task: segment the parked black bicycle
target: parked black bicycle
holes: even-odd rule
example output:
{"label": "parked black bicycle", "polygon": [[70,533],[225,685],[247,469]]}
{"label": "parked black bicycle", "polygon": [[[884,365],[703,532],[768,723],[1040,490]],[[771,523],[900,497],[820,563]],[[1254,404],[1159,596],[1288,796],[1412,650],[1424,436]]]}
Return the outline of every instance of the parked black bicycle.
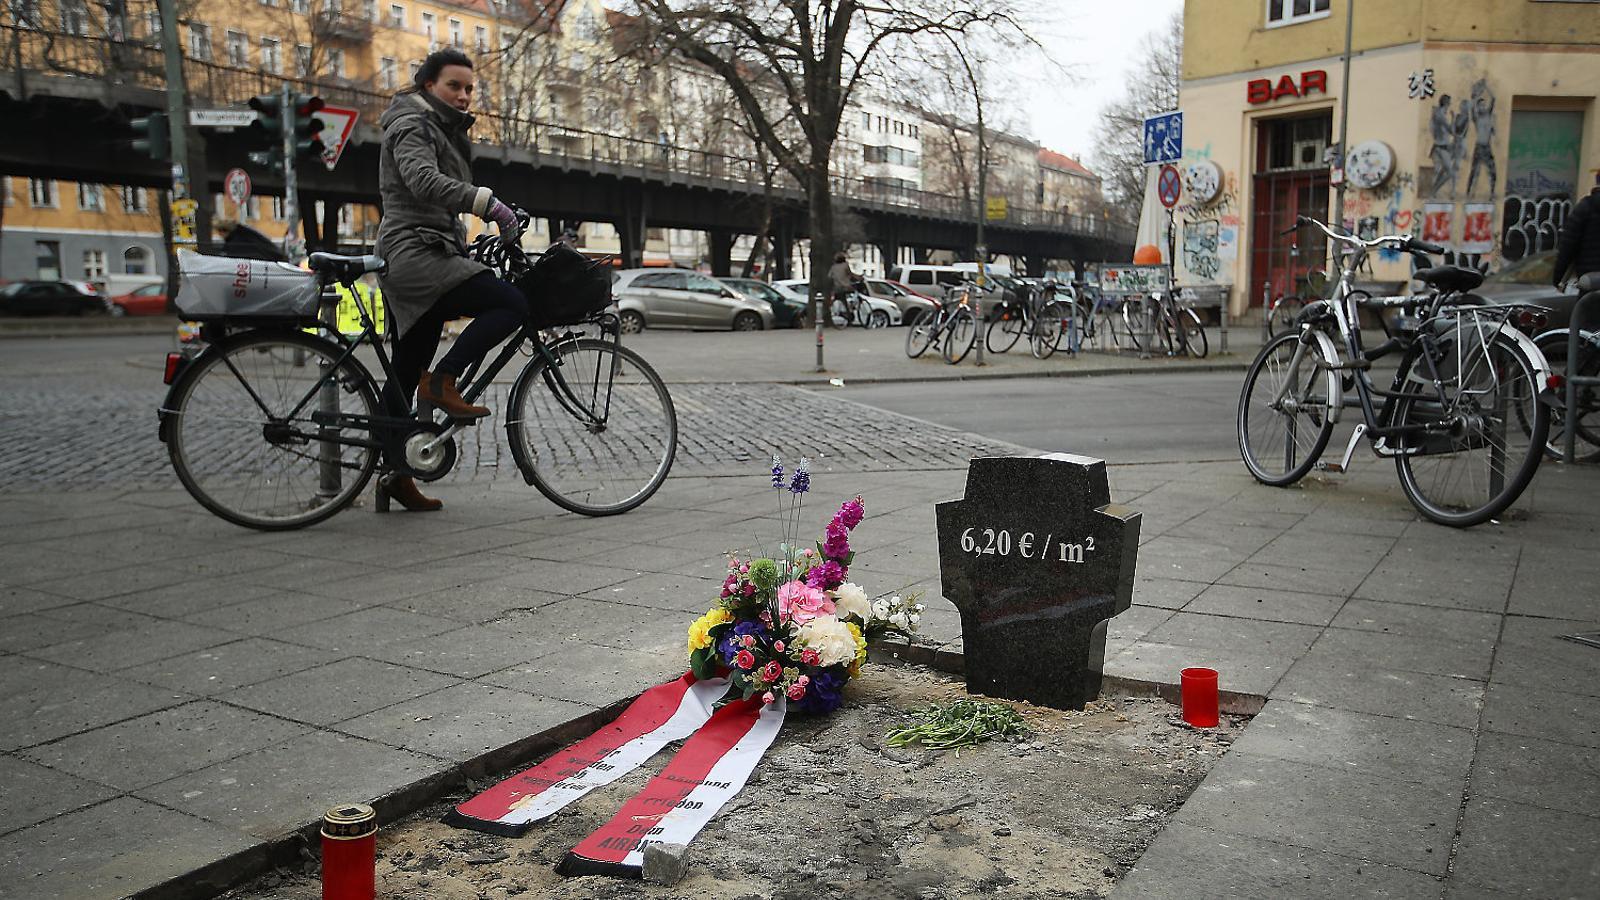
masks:
{"label": "parked black bicycle", "polygon": [[1034,357],[1041,360],[1053,355],[1059,346],[1072,314],[1069,306],[1055,299],[1056,283],[1048,281],[1038,289],[1025,285],[1019,285],[1019,295],[999,305],[994,312],[985,333],[985,345],[989,352],[999,354],[1008,352],[1022,337],[1027,336],[1030,350]]}
{"label": "parked black bicycle", "polygon": [[[293,268],[254,270],[280,264],[228,259],[242,283],[291,284],[291,298],[249,308],[205,303],[204,291],[189,284],[193,295],[179,300],[186,313],[201,320],[205,348],[196,357],[169,354],[166,379],[171,388],[159,411],[160,433],[180,482],[204,507],[232,523],[264,530],[294,529],[323,521],[352,503],[379,468],[429,482],[450,473],[458,460],[457,435],[476,422],[419,416],[407,401],[383,390],[356,352],[368,346],[391,384],[395,374],[357,280],[384,267],[382,259],[317,253],[310,258],[314,281],[295,286]],[[648,363],[620,342],[621,326],[611,305],[609,269],[560,244],[533,258],[496,236],[475,242],[472,254],[529,295],[531,317],[491,361],[461,378],[461,393],[469,404],[486,394],[501,371],[520,353],[528,360],[513,381],[500,409],[514,461],[526,481],[564,509],[594,517],[625,512],[645,502],[660,486],[674,462],[677,436],[675,409],[666,386]],[[330,300],[335,282],[355,295],[363,331],[353,339],[324,324],[317,310]]]}

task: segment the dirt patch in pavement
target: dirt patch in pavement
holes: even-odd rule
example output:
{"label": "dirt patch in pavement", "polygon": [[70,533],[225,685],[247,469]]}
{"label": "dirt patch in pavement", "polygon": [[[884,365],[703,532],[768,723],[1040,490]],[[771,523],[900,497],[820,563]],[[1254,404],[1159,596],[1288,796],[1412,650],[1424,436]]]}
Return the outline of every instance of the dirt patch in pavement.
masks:
{"label": "dirt patch in pavement", "polygon": [[[817,900],[848,897],[869,900],[950,900],[983,895],[1011,898],[1093,898],[1106,896],[1238,734],[1246,720],[1225,715],[1220,728],[1200,732],[1182,723],[1175,707],[1159,699],[1109,696],[1076,713],[1015,703],[1031,732],[1021,740],[949,752],[887,748],[883,735],[911,723],[908,710],[967,696],[959,679],[919,666],[873,666],[853,685],[844,708],[828,717],[792,716],[747,786],[699,835],[689,850],[690,874],[672,887],[597,876],[562,878],[552,870],[564,853],[602,824],[670,758],[671,747],[637,772],[578,801],[522,838],[511,839],[449,828],[438,821],[466,792],[384,828],[378,841],[378,896],[448,900],[655,898],[662,900]],[[300,869],[279,869],[226,896],[237,900],[312,900],[320,896],[315,861]]]}

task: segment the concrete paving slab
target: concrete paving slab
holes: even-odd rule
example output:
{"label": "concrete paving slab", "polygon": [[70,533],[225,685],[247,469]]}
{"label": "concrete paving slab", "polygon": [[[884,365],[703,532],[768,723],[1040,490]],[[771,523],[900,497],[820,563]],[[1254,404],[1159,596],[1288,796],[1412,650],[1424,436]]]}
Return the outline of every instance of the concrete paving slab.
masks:
{"label": "concrete paving slab", "polygon": [[1416,784],[1445,792],[1459,787],[1466,779],[1474,754],[1474,735],[1469,729],[1278,700],[1269,701],[1231,750]]}
{"label": "concrete paving slab", "polygon": [[[658,653],[580,645],[564,650],[559,654],[504,669],[481,677],[478,681],[542,696],[579,703],[592,704],[603,698],[599,690],[619,696],[632,696],[648,688],[680,676],[684,667],[679,659]],[[580,670],[570,662],[575,658],[589,659],[593,664]]]}
{"label": "concrete paving slab", "polygon": [[1573,633],[1600,632],[1600,622],[1593,620],[1572,620],[1507,616],[1490,680],[1503,684],[1532,687],[1600,697],[1600,680],[1594,676],[1600,650],[1560,638]]}
{"label": "concrete paving slab", "polygon": [[285,641],[352,653],[357,653],[391,644],[405,642],[459,628],[459,623],[453,620],[413,613],[381,606],[374,606],[330,618],[276,631],[275,636]]}
{"label": "concrete paving slab", "polygon": [[186,774],[139,791],[138,796],[158,804],[217,822],[228,822],[233,827],[258,839],[273,838],[316,820],[327,809],[339,803],[374,799],[437,772],[438,760],[349,735],[317,731]]}
{"label": "concrete paving slab", "polygon": [[38,682],[41,686],[13,695],[0,696],[0,720],[8,723],[0,733],[0,750],[13,750],[38,744],[180,704],[193,699],[190,695],[113,677],[81,672],[70,680]]}
{"label": "concrete paving slab", "polygon": [[1207,582],[1182,580],[1157,577],[1146,577],[1141,573],[1137,573],[1135,579],[1133,593],[1133,602],[1138,605],[1176,610],[1180,609],[1209,586]]}
{"label": "concrete paving slab", "polygon": [[1306,625],[1190,612],[1186,610],[1176,613],[1158,628],[1149,633],[1146,639],[1151,642],[1192,648],[1243,649],[1259,655],[1280,657],[1290,662],[1308,650],[1322,633],[1321,629]]}
{"label": "concrete paving slab", "polygon": [[495,625],[474,625],[440,634],[382,646],[368,651],[368,656],[416,668],[466,678],[475,678],[504,668],[561,652],[563,643],[522,629]]}
{"label": "concrete paving slab", "polygon": [[1174,822],[1167,826],[1111,895],[1114,900],[1241,900],[1245,898],[1295,898],[1299,900],[1348,900],[1353,897],[1401,900],[1438,900],[1442,887],[1437,876],[1259,838],[1247,837]]}
{"label": "concrete paving slab", "polygon": [[1272,697],[1335,708],[1467,728],[1477,727],[1485,686],[1479,681],[1372,666],[1361,661],[1329,658],[1325,660],[1301,660],[1294,665],[1272,692]]}
{"label": "concrete paving slab", "polygon": [[616,649],[640,650],[660,646],[675,646],[683,644],[683,630],[703,612],[674,612],[589,598],[573,598],[532,610],[515,612],[494,623],[524,630],[528,633],[569,642],[595,644]]}
{"label": "concrete paving slab", "polygon": [[491,582],[475,585],[469,590],[451,588],[397,599],[384,605],[388,607],[440,618],[450,619],[460,623],[482,624],[502,617],[514,610],[535,609],[568,599],[565,594],[535,590],[524,587]]}
{"label": "concrete paving slab", "polygon": [[9,617],[27,613],[31,613],[71,604],[77,601],[57,595],[22,587],[0,586],[0,630]]}
{"label": "concrete paving slab", "polygon": [[225,702],[315,725],[326,726],[459,683],[459,678],[366,659],[352,658],[259,683],[220,695]]}
{"label": "concrete paving slab", "polygon": [[1361,659],[1371,666],[1478,680],[1487,680],[1494,649],[1493,639],[1443,639],[1413,635],[1339,629],[1327,629],[1305,655],[1304,659],[1313,664],[1329,664],[1338,660]]}
{"label": "concrete paving slab", "polygon": [[162,781],[197,768],[306,733],[305,726],[205,699],[126,720],[23,751],[19,755],[51,768],[127,791]]}
{"label": "concrete paving slab", "polygon": [[1496,641],[1500,629],[1501,616],[1491,613],[1352,598],[1340,609],[1331,625],[1336,628],[1380,632],[1465,642],[1472,644]]}
{"label": "concrete paving slab", "polygon": [[28,655],[96,671],[111,672],[233,641],[237,637],[230,632],[172,621],[155,621],[138,627],[62,643],[30,651]]}
{"label": "concrete paving slab", "polygon": [[1520,736],[1485,732],[1480,737],[1472,784],[1473,796],[1490,797],[1593,817],[1600,813],[1600,756],[1593,748]]}
{"label": "concrete paving slab", "polygon": [[596,599],[661,609],[703,614],[716,599],[722,585],[722,581],[688,576],[647,573],[616,584],[584,593],[579,599]]}
{"label": "concrete paving slab", "polygon": [[1407,554],[1397,547],[1396,552],[1384,558],[1356,591],[1356,596],[1372,599],[1494,612],[1504,612],[1514,570],[1500,563],[1434,560],[1425,560],[1426,554]]}
{"label": "concrete paving slab", "polygon": [[239,831],[130,797],[121,797],[0,837],[0,896],[23,898],[66,898],[73,900],[116,900],[164,883],[252,847],[256,842]]}
{"label": "concrete paving slab", "polygon": [[1483,721],[1484,730],[1564,742],[1600,749],[1600,697],[1588,696],[1530,687],[1491,683],[1486,691]]}
{"label": "concrete paving slab", "polygon": [[247,638],[123,670],[119,674],[143,682],[200,696],[209,696],[336,661],[343,657],[336,652],[259,638]]}
{"label": "concrete paving slab", "polygon": [[467,682],[335,724],[336,730],[403,749],[461,763],[584,715],[598,706],[538,696],[499,686]]}
{"label": "concrete paving slab", "polygon": [[1219,690],[1268,696],[1293,662],[1290,655],[1256,652],[1249,648],[1226,649],[1171,645],[1150,641],[1148,635],[1119,653],[1106,659],[1104,672],[1108,675],[1157,684],[1176,684],[1182,668],[1193,666],[1209,667],[1219,671]]}
{"label": "concrete paving slab", "polygon": [[108,786],[89,781],[14,756],[0,755],[0,783],[5,787],[0,793],[0,835],[41,822],[67,812],[103,801],[118,795],[119,791]]}
{"label": "concrete paving slab", "polygon": [[46,615],[59,610],[47,609],[36,613],[25,613],[0,619],[0,649],[9,652],[28,652],[67,642],[101,636],[151,620],[128,614],[121,623],[114,624],[106,621],[73,621]]}
{"label": "concrete paving slab", "polygon": [[1446,872],[1462,787],[1443,790],[1378,777],[1364,772],[1348,772],[1232,751],[1219,762],[1189,801],[1175,814],[1174,822],[1363,859],[1440,876]]}
{"label": "concrete paving slab", "polygon": [[1394,546],[1396,538],[1366,532],[1358,534],[1341,534],[1317,528],[1317,518],[1314,514],[1304,523],[1283,533],[1251,556],[1249,562],[1278,565],[1289,564],[1310,569],[1329,569],[1339,571],[1361,568],[1366,561],[1381,559]]}
{"label": "concrete paving slab", "polygon": [[364,608],[364,604],[296,591],[274,591],[244,601],[223,606],[214,606],[189,613],[181,618],[190,623],[225,630],[235,635],[260,636],[276,636],[296,627],[347,614]]}
{"label": "concrete paving slab", "polygon": [[1222,585],[1212,585],[1183,607],[1183,612],[1318,626],[1327,626],[1346,602],[1344,597]]}
{"label": "concrete paving slab", "polygon": [[180,618],[208,611],[226,608],[278,593],[275,588],[223,581],[205,581],[202,586],[196,583],[182,583],[119,596],[100,601],[100,605],[160,618]]}
{"label": "concrete paving slab", "polygon": [[1474,797],[1468,801],[1461,825],[1460,847],[1456,855],[1454,876],[1461,881],[1519,896],[1555,900],[1592,898],[1600,881],[1600,818],[1578,815],[1500,799]]}
{"label": "concrete paving slab", "polygon": [[1354,592],[1375,564],[1375,560],[1352,559],[1350,567],[1343,569],[1322,569],[1302,565],[1291,556],[1283,559],[1269,561],[1254,559],[1242,563],[1215,579],[1216,583],[1244,587],[1346,596]]}

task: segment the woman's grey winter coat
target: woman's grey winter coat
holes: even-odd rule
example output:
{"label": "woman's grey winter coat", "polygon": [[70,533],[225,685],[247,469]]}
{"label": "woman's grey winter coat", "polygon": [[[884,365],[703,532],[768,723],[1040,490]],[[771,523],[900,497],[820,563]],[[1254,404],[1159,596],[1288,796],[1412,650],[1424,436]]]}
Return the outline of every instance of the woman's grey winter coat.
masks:
{"label": "woman's grey winter coat", "polygon": [[466,230],[457,217],[464,212],[484,216],[492,196],[490,189],[471,185],[471,144],[467,134],[474,117],[449,106],[425,92],[409,91],[398,93],[379,121],[384,131],[380,160],[379,183],[383,207],[375,251],[388,262],[388,272],[379,277],[386,307],[398,335],[404,335],[442,295],[488,267],[466,257]]}

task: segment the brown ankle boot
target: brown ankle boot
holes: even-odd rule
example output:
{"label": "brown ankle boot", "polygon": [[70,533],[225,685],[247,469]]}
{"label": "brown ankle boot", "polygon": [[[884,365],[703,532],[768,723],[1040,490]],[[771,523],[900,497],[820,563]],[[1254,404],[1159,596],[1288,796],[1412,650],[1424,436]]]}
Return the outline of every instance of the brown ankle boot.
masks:
{"label": "brown ankle boot", "polygon": [[420,491],[411,477],[392,475],[378,479],[375,508],[377,512],[389,512],[390,499],[397,500],[407,511],[434,511],[442,508],[442,501],[424,496]]}
{"label": "brown ankle boot", "polygon": [[488,416],[490,412],[488,408],[469,404],[461,397],[456,386],[456,377],[447,373],[431,372],[425,371],[422,375],[418,390],[419,401],[430,403],[453,418],[464,419],[474,419]]}

